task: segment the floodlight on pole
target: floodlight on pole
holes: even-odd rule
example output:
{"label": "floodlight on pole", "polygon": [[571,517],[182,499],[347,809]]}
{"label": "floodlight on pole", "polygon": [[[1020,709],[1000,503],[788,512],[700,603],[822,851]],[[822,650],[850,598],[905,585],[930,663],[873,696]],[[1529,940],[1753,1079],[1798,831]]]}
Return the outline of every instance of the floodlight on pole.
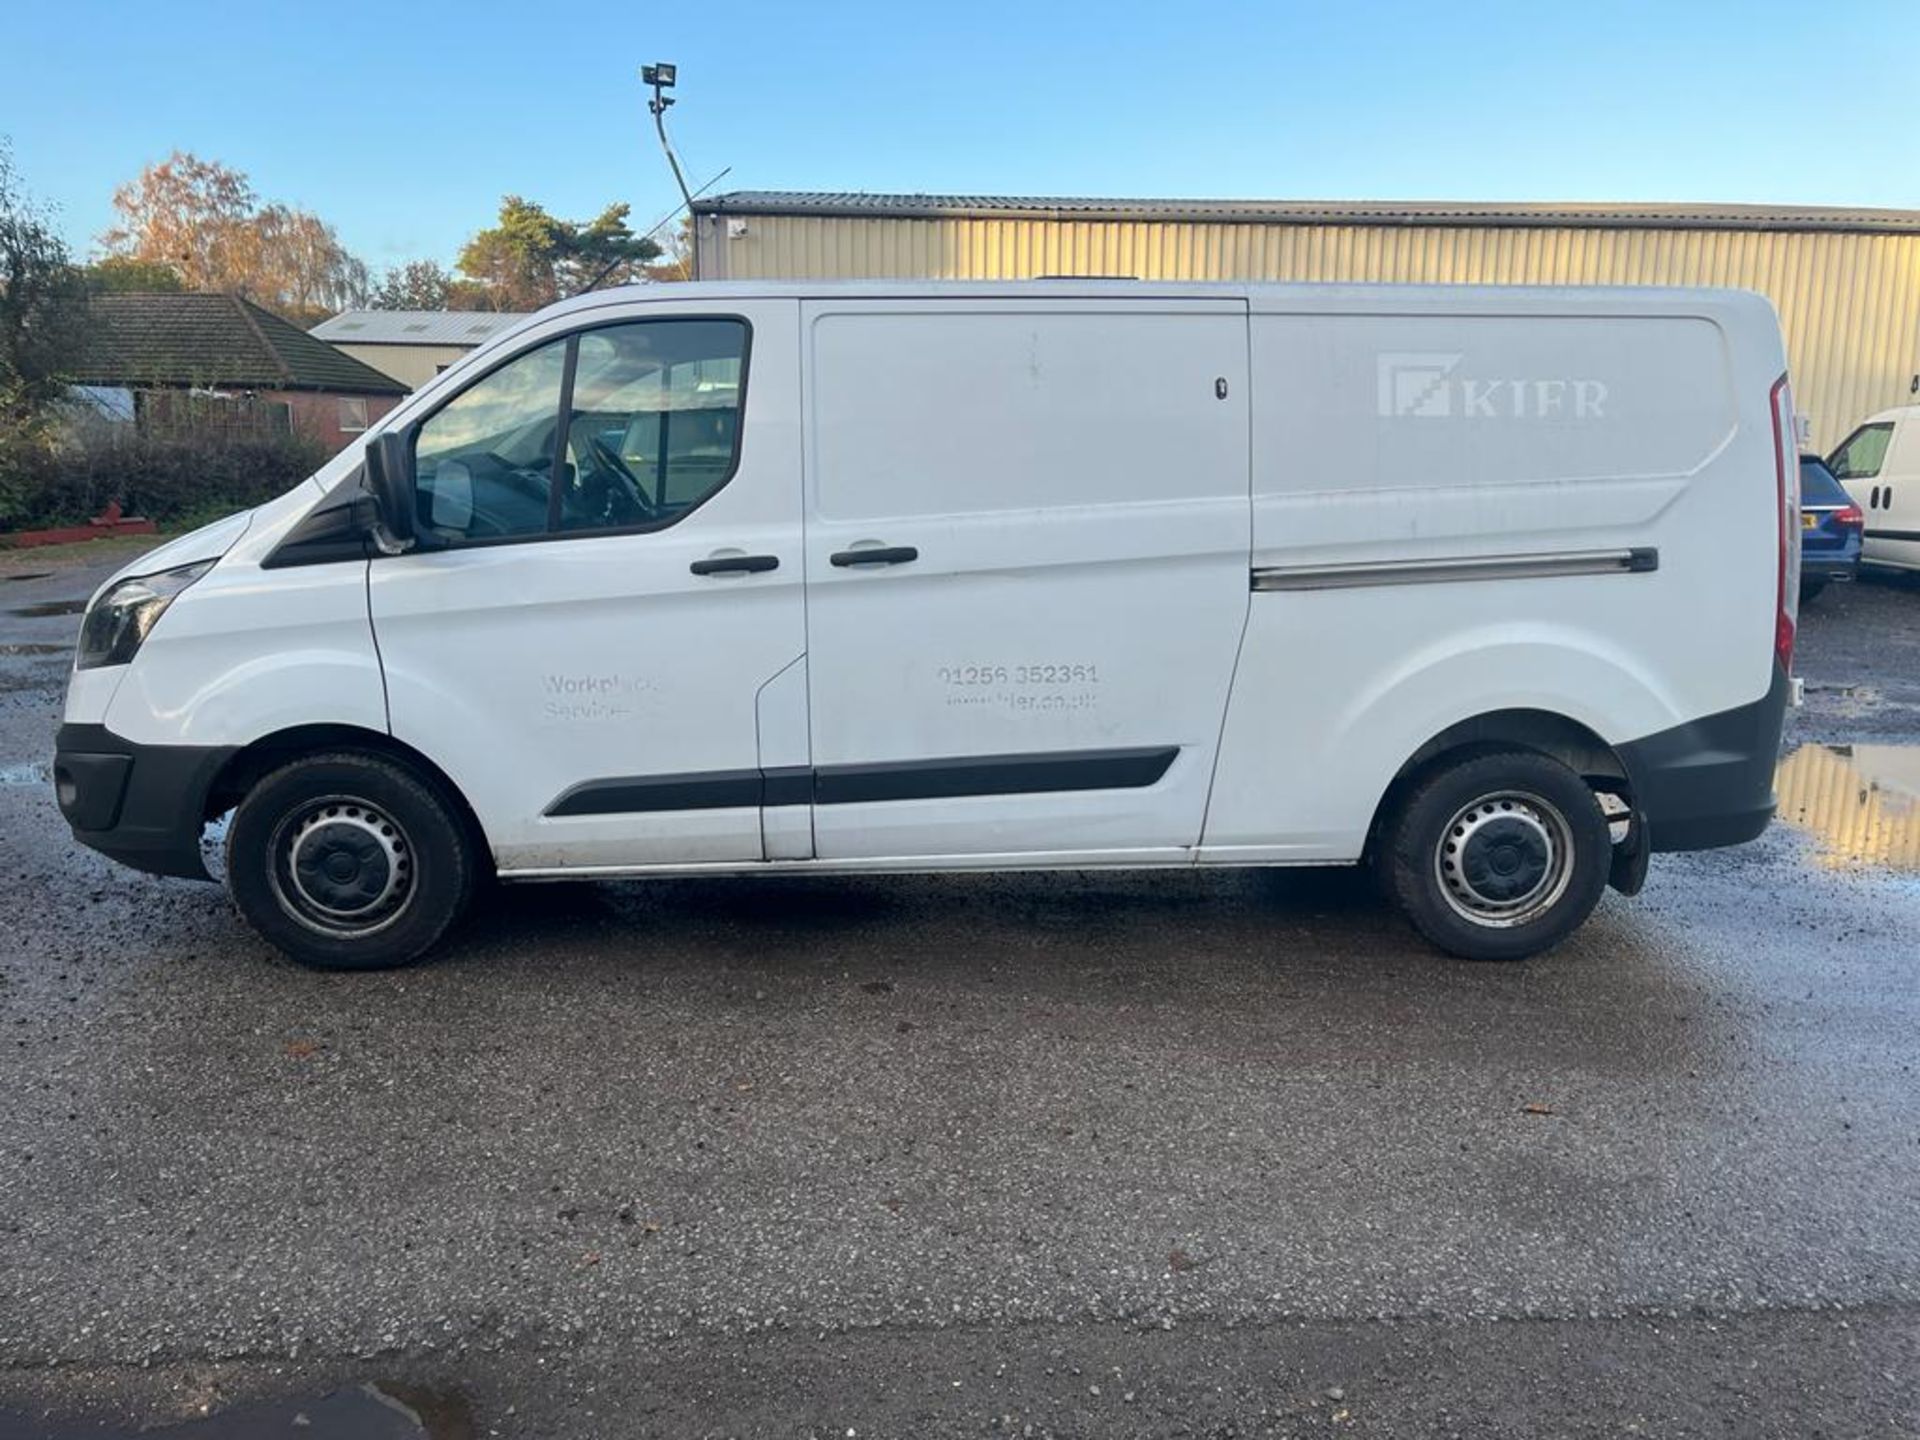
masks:
{"label": "floodlight on pole", "polygon": [[687,186],[681,166],[669,140],[664,122],[665,111],[676,101],[665,93],[677,83],[677,67],[674,63],[657,62],[640,67],[640,79],[653,91],[648,108],[655,122],[657,134],[687,209],[691,210],[692,196]]}

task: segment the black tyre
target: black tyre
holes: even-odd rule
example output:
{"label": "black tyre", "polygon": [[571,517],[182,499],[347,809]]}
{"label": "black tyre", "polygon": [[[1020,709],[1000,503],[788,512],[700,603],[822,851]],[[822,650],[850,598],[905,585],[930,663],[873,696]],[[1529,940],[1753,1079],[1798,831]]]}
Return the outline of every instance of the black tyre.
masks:
{"label": "black tyre", "polygon": [[1447,953],[1472,960],[1518,960],[1538,954],[1562,940],[1588,918],[1606,887],[1611,856],[1610,830],[1596,796],[1579,775],[1557,761],[1532,751],[1506,751],[1476,755],[1435,769],[1414,785],[1388,826],[1382,860],[1390,893],[1420,933]]}
{"label": "black tyre", "polygon": [[473,843],[461,818],[435,785],[395,761],[356,751],[304,757],[270,773],[255,784],[238,806],[227,837],[227,884],[242,915],[270,942],[300,964],[322,969],[375,969],[407,964],[427,952],[468,907],[477,877]]}

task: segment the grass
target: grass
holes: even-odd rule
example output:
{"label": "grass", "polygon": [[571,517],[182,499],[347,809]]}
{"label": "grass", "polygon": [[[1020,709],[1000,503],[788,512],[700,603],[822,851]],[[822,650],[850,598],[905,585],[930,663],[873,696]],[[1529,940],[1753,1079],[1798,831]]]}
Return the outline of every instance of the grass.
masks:
{"label": "grass", "polygon": [[166,529],[156,535],[137,535],[115,536],[70,544],[24,548],[0,547],[0,576],[15,575],[25,572],[53,571],[108,563],[119,564],[137,557],[193,526]]}

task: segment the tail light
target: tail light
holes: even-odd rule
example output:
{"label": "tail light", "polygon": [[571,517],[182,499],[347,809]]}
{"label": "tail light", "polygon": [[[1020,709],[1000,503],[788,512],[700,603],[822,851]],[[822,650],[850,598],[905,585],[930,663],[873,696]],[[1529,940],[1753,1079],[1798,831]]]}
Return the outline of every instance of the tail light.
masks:
{"label": "tail light", "polygon": [[1830,514],[1830,519],[1835,526],[1845,529],[1864,529],[1864,512],[1856,505],[1850,504]]}
{"label": "tail light", "polygon": [[1775,658],[1784,673],[1790,673],[1795,639],[1800,549],[1798,534],[1800,513],[1793,402],[1788,376],[1784,374],[1773,384],[1770,396],[1778,507],[1778,526],[1775,646]]}

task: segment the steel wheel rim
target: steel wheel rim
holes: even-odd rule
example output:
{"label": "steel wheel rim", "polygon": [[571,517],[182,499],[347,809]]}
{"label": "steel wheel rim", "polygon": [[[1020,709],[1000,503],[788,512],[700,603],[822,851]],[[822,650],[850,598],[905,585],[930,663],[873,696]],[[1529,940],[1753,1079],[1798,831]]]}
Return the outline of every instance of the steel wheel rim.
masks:
{"label": "steel wheel rim", "polygon": [[1452,912],[1469,923],[1492,930],[1522,926],[1549,912],[1565,894],[1572,879],[1574,848],[1572,825],[1558,807],[1534,793],[1506,790],[1481,796],[1459,808],[1443,829],[1434,849],[1433,870],[1439,890]]}
{"label": "steel wheel rim", "polygon": [[274,896],[282,911],[304,927],[331,938],[356,939],[379,933],[397,922],[409,909],[417,889],[417,868],[412,840],[389,812],[355,796],[331,796],[302,804],[280,820],[269,841],[269,875]]}

